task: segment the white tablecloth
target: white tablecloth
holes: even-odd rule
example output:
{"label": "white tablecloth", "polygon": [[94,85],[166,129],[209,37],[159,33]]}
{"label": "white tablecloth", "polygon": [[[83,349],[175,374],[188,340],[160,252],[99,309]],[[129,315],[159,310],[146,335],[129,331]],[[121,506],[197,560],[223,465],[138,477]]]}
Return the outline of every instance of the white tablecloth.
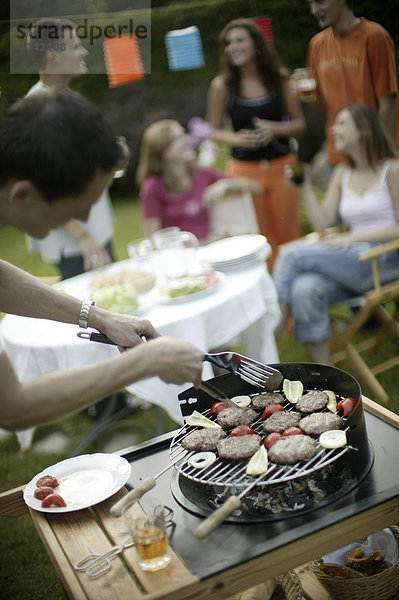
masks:
{"label": "white tablecloth", "polygon": [[[195,299],[163,305],[156,302],[155,291],[145,297],[143,305],[146,309],[140,315],[150,319],[156,328],[163,334],[187,339],[204,351],[222,347],[239,334],[244,354],[265,363],[278,362],[278,354],[273,332],[280,315],[275,287],[263,262],[252,268],[223,275],[220,285],[216,289]],[[2,320],[2,334],[6,351],[20,380],[26,382],[46,373],[93,363],[118,354],[116,347],[80,339],[76,335],[79,329],[74,325],[8,315]],[[128,391],[139,397],[164,408],[177,423],[181,423],[182,419],[177,399],[178,394],[188,387],[166,384],[157,378],[150,378],[128,386]],[[88,297],[89,282],[92,274],[88,273],[64,281],[56,285],[67,292],[81,298]],[[20,444],[29,448],[32,438],[32,430],[24,434],[19,434]],[[134,263],[128,260],[116,263],[109,268],[113,269],[133,267]],[[210,363],[204,363],[203,380],[213,376]]]}

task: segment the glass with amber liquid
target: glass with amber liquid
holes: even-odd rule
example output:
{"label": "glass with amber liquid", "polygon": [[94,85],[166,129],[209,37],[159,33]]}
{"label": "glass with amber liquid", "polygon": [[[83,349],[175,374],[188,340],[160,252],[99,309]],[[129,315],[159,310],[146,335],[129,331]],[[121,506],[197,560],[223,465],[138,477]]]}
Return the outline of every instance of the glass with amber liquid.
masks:
{"label": "glass with amber liquid", "polygon": [[132,526],[132,531],[136,549],[139,556],[139,565],[142,570],[151,571],[156,571],[165,567],[170,563],[171,559],[169,553],[164,508],[162,505],[157,505],[151,514],[148,514],[135,520]]}
{"label": "glass with amber liquid", "polygon": [[317,98],[316,85],[316,81],[315,76],[312,70],[308,68],[299,68],[294,70],[292,77],[293,82],[300,100],[303,102],[315,102]]}

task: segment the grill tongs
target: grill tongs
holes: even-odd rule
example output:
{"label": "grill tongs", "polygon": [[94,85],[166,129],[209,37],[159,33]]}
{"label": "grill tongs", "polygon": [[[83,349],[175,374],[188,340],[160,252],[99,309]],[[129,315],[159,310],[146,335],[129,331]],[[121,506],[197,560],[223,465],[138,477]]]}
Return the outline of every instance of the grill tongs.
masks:
{"label": "grill tongs", "polygon": [[[221,352],[219,353],[204,353],[204,361],[207,361],[221,368],[228,370],[255,387],[263,388],[268,391],[273,391],[279,386],[283,378],[282,374],[277,370],[269,366],[237,353],[231,352]],[[107,344],[115,345],[116,344],[105,335],[99,332],[84,332],[80,331],[76,334],[80,338]]]}
{"label": "grill tongs", "polygon": [[204,361],[207,361],[219,367],[230,371],[251,385],[271,391],[275,390],[280,384],[283,378],[281,372],[274,368],[237,353],[231,352],[222,352],[218,353],[204,353]]}

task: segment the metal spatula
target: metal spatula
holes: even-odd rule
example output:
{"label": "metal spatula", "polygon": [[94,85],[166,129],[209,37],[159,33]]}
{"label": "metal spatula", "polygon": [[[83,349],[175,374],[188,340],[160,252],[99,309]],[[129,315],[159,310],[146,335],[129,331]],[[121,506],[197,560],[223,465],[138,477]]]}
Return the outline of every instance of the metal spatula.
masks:
{"label": "metal spatula", "polygon": [[[221,368],[228,370],[254,386],[271,391],[275,390],[280,384],[283,378],[282,374],[277,370],[269,366],[237,353],[229,352],[222,352],[218,353],[204,353],[204,361],[208,361]],[[115,345],[105,334],[94,332],[78,331],[77,336],[81,338],[108,344]]]}
{"label": "metal spatula", "polygon": [[265,389],[269,391],[275,390],[280,384],[283,378],[282,374],[277,370],[269,366],[237,353],[229,352],[214,353],[216,354],[204,353],[205,360],[221,368],[228,370],[247,382],[257,387]]}

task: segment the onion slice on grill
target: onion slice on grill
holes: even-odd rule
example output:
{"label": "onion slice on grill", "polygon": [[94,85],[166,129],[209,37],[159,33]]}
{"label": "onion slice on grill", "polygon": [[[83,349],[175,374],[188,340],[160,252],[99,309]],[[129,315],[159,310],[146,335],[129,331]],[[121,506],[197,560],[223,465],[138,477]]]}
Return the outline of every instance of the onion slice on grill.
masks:
{"label": "onion slice on grill", "polygon": [[231,400],[240,407],[246,407],[250,405],[251,404],[251,400],[250,396],[246,395],[241,395],[233,397],[232,396]]}
{"label": "onion slice on grill", "polygon": [[334,449],[342,447],[347,444],[347,440],[345,431],[341,430],[330,430],[322,433],[319,438],[319,442],[322,447],[328,449]]}
{"label": "onion slice on grill", "polygon": [[193,467],[200,469],[208,467],[216,461],[216,457],[215,453],[211,452],[199,452],[190,456],[187,462]]}

